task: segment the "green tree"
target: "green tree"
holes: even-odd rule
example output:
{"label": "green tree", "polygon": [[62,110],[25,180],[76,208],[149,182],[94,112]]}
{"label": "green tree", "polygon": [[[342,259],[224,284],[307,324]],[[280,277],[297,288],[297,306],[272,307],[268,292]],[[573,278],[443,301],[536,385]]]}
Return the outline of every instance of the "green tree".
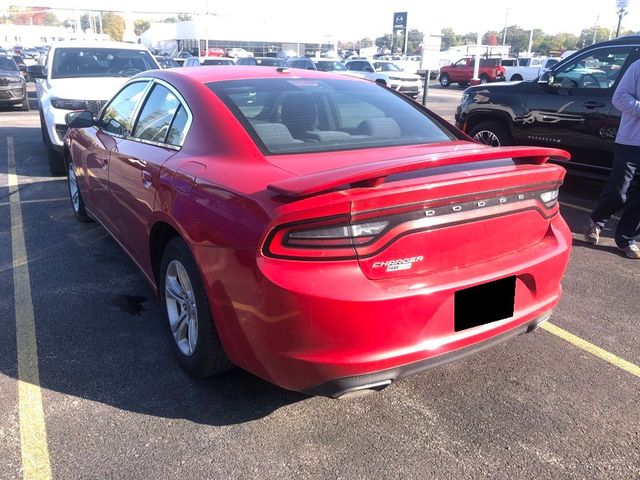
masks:
{"label": "green tree", "polygon": [[113,40],[118,41],[122,41],[124,35],[125,29],[125,21],[123,17],[112,12],[101,12],[102,20],[103,32],[109,35]]}
{"label": "green tree", "polygon": [[392,39],[392,35],[390,34],[384,34],[384,35],[375,39],[375,45],[380,48],[385,49],[390,49],[391,47]]}
{"label": "green tree", "polygon": [[150,28],[150,22],[146,20],[140,19],[134,21],[134,32],[136,36],[139,36]]}
{"label": "green tree", "polygon": [[488,45],[495,46],[499,44],[498,36],[498,32],[496,31],[488,31],[483,35],[482,42],[484,45]]}
{"label": "green tree", "polygon": [[84,32],[91,29],[91,23],[90,18],[88,13],[86,13],[80,17],[80,29]]}
{"label": "green tree", "polygon": [[457,36],[452,28],[443,28],[441,31],[442,37],[441,50],[446,50],[451,47],[459,45],[459,37]]}
{"label": "green tree", "polygon": [[409,29],[407,36],[407,46],[406,51],[407,55],[416,55],[420,53],[420,46],[424,39],[424,33],[416,29]]}
{"label": "green tree", "polygon": [[55,14],[51,12],[48,12],[44,14],[43,19],[43,25],[50,26],[61,26],[62,24],[63,23],[59,20]]}
{"label": "green tree", "polygon": [[360,48],[364,48],[371,47],[374,45],[374,41],[372,39],[368,38],[364,38],[360,40],[357,43]]}

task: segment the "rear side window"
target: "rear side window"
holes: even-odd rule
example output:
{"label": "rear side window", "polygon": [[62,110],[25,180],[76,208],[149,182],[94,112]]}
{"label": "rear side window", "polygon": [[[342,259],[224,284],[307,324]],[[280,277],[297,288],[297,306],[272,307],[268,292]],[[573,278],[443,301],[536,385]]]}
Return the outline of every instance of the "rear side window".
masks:
{"label": "rear side window", "polygon": [[364,148],[419,144],[450,141],[456,138],[412,102],[381,87],[373,82],[342,80],[279,78],[212,82],[207,85],[230,109],[265,153],[275,154],[335,151]]}
{"label": "rear side window", "polygon": [[170,127],[166,138],[165,143],[176,146],[181,146],[184,140],[186,133],[186,129],[188,121],[188,115],[184,107],[180,106],[172,122]]}
{"label": "rear side window", "polygon": [[156,84],[146,100],[139,117],[136,126],[133,136],[140,139],[164,143],[165,139],[174,116],[180,104],[175,95],[162,85]]}
{"label": "rear side window", "polygon": [[129,135],[132,131],[134,118],[133,117],[137,106],[141,100],[144,92],[149,82],[136,82],[129,85],[119,92],[109,104],[105,108],[100,122],[103,129],[110,133],[123,136]]}

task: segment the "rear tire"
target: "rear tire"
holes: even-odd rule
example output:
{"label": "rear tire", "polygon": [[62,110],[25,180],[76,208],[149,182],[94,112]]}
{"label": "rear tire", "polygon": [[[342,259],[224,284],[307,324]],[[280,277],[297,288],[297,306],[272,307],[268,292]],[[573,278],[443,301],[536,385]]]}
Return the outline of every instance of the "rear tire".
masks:
{"label": "rear tire", "polygon": [[225,354],[215,327],[203,282],[195,260],[185,242],[180,237],[175,237],[168,242],[162,257],[159,282],[160,302],[165,323],[168,330],[173,351],[180,366],[194,377],[201,378],[219,374],[232,369],[233,365]]}
{"label": "rear tire", "polygon": [[439,80],[442,87],[448,88],[451,84],[451,80],[448,74],[444,73],[440,75],[440,79]]}
{"label": "rear tire", "polygon": [[516,74],[510,78],[510,81],[522,81],[523,79],[522,75]]}
{"label": "rear tire", "polygon": [[495,147],[510,145],[511,143],[509,134],[505,125],[497,121],[485,121],[487,122],[482,122],[471,129],[469,135],[479,142],[488,145]]}

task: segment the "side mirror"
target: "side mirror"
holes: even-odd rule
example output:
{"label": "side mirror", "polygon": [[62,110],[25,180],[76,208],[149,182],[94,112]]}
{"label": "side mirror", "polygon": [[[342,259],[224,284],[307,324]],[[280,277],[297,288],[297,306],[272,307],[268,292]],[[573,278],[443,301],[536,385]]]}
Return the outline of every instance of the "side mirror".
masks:
{"label": "side mirror", "polygon": [[17,67],[19,67],[19,71],[24,72],[28,71],[27,70],[27,66],[23,64],[21,64]]}
{"label": "side mirror", "polygon": [[73,128],[83,128],[90,127],[95,125],[95,123],[92,112],[88,111],[74,111],[66,114],[65,118],[65,122],[68,127]]}
{"label": "side mirror", "polygon": [[26,67],[26,69],[29,74],[32,78],[38,78],[45,79],[47,75],[46,67],[42,65],[31,65]]}
{"label": "side mirror", "polygon": [[550,71],[546,71],[539,77],[538,82],[538,83],[542,83],[550,85],[552,85],[554,81],[554,76],[552,72]]}

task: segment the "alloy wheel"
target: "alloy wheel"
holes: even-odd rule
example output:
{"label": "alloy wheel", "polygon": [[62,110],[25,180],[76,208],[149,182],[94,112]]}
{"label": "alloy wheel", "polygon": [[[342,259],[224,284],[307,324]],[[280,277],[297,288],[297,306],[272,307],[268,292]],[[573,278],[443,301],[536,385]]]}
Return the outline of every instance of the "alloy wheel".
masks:
{"label": "alloy wheel", "polygon": [[497,147],[501,146],[500,141],[496,134],[489,130],[481,130],[476,133],[473,138],[478,141],[484,144],[489,145],[493,147]]}
{"label": "alloy wheel", "polygon": [[195,351],[198,339],[198,317],[194,291],[186,269],[178,260],[172,260],[167,267],[165,281],[165,300],[168,319],[173,337],[181,353],[190,357]]}
{"label": "alloy wheel", "polygon": [[69,162],[68,169],[68,174],[69,190],[73,209],[78,214],[80,207],[80,202],[79,191],[75,169],[73,162]]}

